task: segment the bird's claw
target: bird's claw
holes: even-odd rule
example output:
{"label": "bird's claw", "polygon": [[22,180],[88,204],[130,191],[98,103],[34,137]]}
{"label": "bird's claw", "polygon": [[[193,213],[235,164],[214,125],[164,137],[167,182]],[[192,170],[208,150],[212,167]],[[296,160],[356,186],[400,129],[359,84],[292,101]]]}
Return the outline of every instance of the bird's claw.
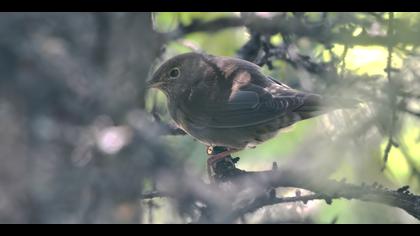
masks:
{"label": "bird's claw", "polygon": [[225,148],[219,147],[213,147],[211,146],[207,148],[207,154],[210,156],[207,161],[207,170],[209,178],[211,182],[214,182],[214,177],[213,173],[216,174],[216,165],[221,161],[230,158],[232,153],[236,152],[236,150],[230,150]]}

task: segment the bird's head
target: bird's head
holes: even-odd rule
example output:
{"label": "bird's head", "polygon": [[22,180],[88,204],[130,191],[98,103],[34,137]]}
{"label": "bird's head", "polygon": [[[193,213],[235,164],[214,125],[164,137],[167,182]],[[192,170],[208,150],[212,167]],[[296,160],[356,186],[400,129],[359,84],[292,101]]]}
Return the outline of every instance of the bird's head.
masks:
{"label": "bird's head", "polygon": [[148,88],[156,88],[160,90],[165,93],[169,97],[173,97],[179,94],[184,92],[194,84],[194,82],[199,80],[202,76],[203,71],[200,67],[206,66],[203,62],[204,55],[199,53],[186,53],[174,57],[168,60],[161,65],[153,74],[151,79],[147,83]]}

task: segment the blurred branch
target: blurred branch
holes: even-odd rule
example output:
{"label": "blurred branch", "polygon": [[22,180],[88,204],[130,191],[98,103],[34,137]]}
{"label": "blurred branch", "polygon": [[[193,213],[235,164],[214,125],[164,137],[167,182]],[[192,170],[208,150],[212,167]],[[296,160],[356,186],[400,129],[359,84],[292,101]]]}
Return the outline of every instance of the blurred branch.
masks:
{"label": "blurred branch", "polygon": [[165,197],[169,197],[170,195],[164,192],[158,191],[153,191],[145,193],[144,193],[138,198],[143,199],[149,199]]}
{"label": "blurred branch", "polygon": [[342,54],[341,59],[342,64],[341,66],[340,77],[343,78],[344,78],[346,67],[346,58],[348,53],[348,49],[349,49],[348,45],[344,45],[344,50]]}
{"label": "blurred branch", "polygon": [[[302,68],[311,73],[317,74],[321,74],[327,72],[327,64],[314,62],[309,56],[298,53],[294,45],[285,42],[278,46],[275,46],[270,43],[268,38],[262,36],[258,33],[253,33],[249,41],[238,51],[237,56],[242,59],[252,62],[260,66],[267,65],[270,70],[273,69],[272,62],[278,59],[284,61],[296,69],[298,68]],[[263,52],[262,56],[259,55]]]}
{"label": "blurred branch", "polygon": [[[257,210],[263,207],[277,204],[295,202],[301,202],[305,203],[311,200],[325,200],[327,204],[331,204],[333,200],[343,198],[348,200],[353,199],[370,202],[379,203],[390,206],[401,208],[414,217],[420,220],[420,196],[411,193],[408,186],[404,186],[396,190],[389,190],[378,184],[368,185],[364,184],[358,185],[346,183],[345,180],[339,181],[316,178],[307,172],[297,171],[290,168],[274,169],[270,171],[261,171],[251,172],[240,170],[233,166],[228,167],[215,169],[216,175],[216,181],[219,183],[228,181],[233,184],[230,194],[232,198],[226,197],[226,189],[222,189],[214,184],[206,184],[198,180],[188,180],[196,184],[186,184],[182,181],[176,181],[177,187],[171,186],[173,192],[163,191],[156,191],[143,194],[139,197],[142,199],[148,199],[158,197],[188,198],[193,198],[207,205],[206,210],[206,215],[199,218],[196,223],[229,223],[233,222],[244,214]],[[273,188],[290,187],[309,190],[315,194],[301,196],[298,194],[294,197],[277,197]],[[253,189],[254,194],[248,204],[239,207],[232,203],[237,202],[241,196],[240,191]],[[265,189],[272,189],[267,195],[263,190]],[[225,171],[221,174],[219,171]],[[183,190],[181,193],[179,189]]]}
{"label": "blurred branch", "polygon": [[261,36],[260,34],[255,32],[251,32],[250,38],[247,43],[242,46],[238,51],[236,56],[239,58],[252,62],[256,62],[259,53],[261,48]]}
{"label": "blurred branch", "polygon": [[237,17],[223,17],[225,18],[220,18],[210,21],[193,20],[189,25],[180,25],[179,28],[172,32],[168,33],[169,37],[169,38],[174,40],[184,36],[184,35],[197,32],[213,32],[226,29],[227,28],[244,26],[244,23],[242,19]]}
{"label": "blurred branch", "polygon": [[401,93],[397,95],[407,98],[415,99],[419,99],[420,101],[420,94],[416,94],[413,92],[399,92]]}
{"label": "blurred branch", "polygon": [[274,56],[274,58],[286,61],[288,63],[295,68],[303,68],[307,71],[312,73],[319,74],[326,72],[327,68],[327,64],[319,63],[314,62],[309,56],[298,53],[290,48],[291,46],[286,44],[282,44],[281,46],[274,48],[270,48],[272,49],[268,50],[268,53],[266,54]]}
{"label": "blurred branch", "polygon": [[385,20],[383,16],[384,16],[384,13],[368,12],[367,14],[371,15],[371,16],[375,17],[375,18],[378,22],[385,23]]}
{"label": "blurred branch", "polygon": [[[383,166],[381,170],[382,172],[385,168],[392,147],[394,142],[393,137],[395,128],[396,118],[397,120],[396,114],[397,116],[396,109],[396,101],[397,97],[395,91],[395,83],[392,78],[392,60],[393,50],[394,44],[389,41],[388,50],[388,55],[386,71],[389,85],[390,88],[389,97],[390,102],[392,111],[388,137],[388,141],[385,149],[383,158],[384,162]],[[394,26],[393,28],[394,20],[394,14],[390,11],[389,15],[387,36],[390,37],[394,34]]]}
{"label": "blurred branch", "polygon": [[[310,57],[290,50],[290,42],[285,42],[277,47],[269,44],[269,40],[266,40],[265,55],[261,57],[260,51],[265,46],[261,38],[265,38],[269,39],[271,35],[280,33],[285,39],[291,36],[305,37],[323,44],[328,47],[334,44],[343,44],[347,47],[351,47],[356,45],[365,46],[378,45],[386,47],[400,43],[414,45],[418,44],[414,37],[402,37],[402,35],[408,35],[415,36],[419,33],[405,28],[392,30],[405,31],[403,32],[398,32],[388,35],[373,35],[363,32],[357,36],[353,36],[353,30],[342,30],[349,21],[332,20],[328,20],[325,13],[320,22],[308,22],[304,16],[304,13],[294,14],[294,17],[289,17],[285,14],[278,14],[271,17],[262,17],[252,13],[241,14],[241,17],[225,17],[209,21],[193,20],[191,24],[187,25],[181,25],[175,30],[167,34],[169,38],[174,40],[189,34],[197,32],[213,32],[222,30],[233,27],[241,27],[245,26],[250,32],[251,36],[249,40],[238,52],[237,57],[256,63],[261,66],[266,64],[270,67],[272,59],[279,59],[285,61],[294,67],[301,67],[312,73],[320,73],[324,72],[328,69],[325,64],[313,62]],[[381,16],[377,13],[368,13],[376,18]],[[339,32],[331,31],[333,27],[340,29]]]}
{"label": "blurred branch", "polygon": [[306,196],[284,197],[279,197],[267,195],[264,195],[260,197],[255,199],[253,202],[248,205],[238,209],[234,210],[231,214],[226,216],[223,222],[232,222],[244,215],[248,213],[251,213],[263,207],[268,206],[284,203],[302,202],[305,204],[311,200],[321,200],[323,199],[330,203],[330,197],[319,194],[311,194]]}
{"label": "blurred branch", "polygon": [[319,22],[314,23],[308,22],[299,17],[284,17],[284,15],[280,15],[269,18],[260,17],[253,15],[247,21],[246,26],[250,29],[260,33],[272,35],[278,33],[285,35],[294,35],[300,37],[305,37],[326,45],[339,44],[343,44],[351,46],[357,45],[364,46],[370,46],[375,45],[387,47],[390,43],[395,44],[400,43],[417,45],[416,36],[419,33],[412,28],[400,28],[396,34],[394,34],[390,37],[378,35],[371,35],[366,33],[362,33],[357,36],[353,36],[353,30],[340,30],[336,33],[330,29],[334,27],[339,28],[349,23],[348,21],[340,22],[339,20],[329,21],[324,18]]}
{"label": "blurred branch", "polygon": [[[325,199],[327,203],[331,203],[332,199],[342,198],[349,199],[353,199],[384,204],[390,206],[401,208],[414,217],[420,220],[420,196],[410,193],[407,185],[397,190],[389,190],[380,185],[376,184],[369,186],[363,184],[359,186],[354,184],[349,184],[344,181],[324,180],[315,178],[306,173],[302,173],[289,169],[281,169],[283,170],[256,172],[246,172],[243,179],[239,180],[249,183],[253,183],[260,187],[265,186],[274,188],[281,187],[292,187],[304,189],[311,191],[318,194],[308,196],[309,199],[296,197],[286,199],[289,201],[297,201],[319,199]],[[263,207],[261,206],[276,204],[276,201],[280,203],[285,199],[281,200],[274,198],[274,200],[264,200],[252,204],[243,208],[239,212],[251,209],[255,209],[256,206]]]}
{"label": "blurred branch", "polygon": [[104,69],[106,68],[108,48],[108,44],[110,39],[111,29],[111,16],[107,13],[101,12],[97,12],[93,14],[96,22],[96,43],[93,52],[93,59],[97,64],[102,73],[104,73]]}
{"label": "blurred branch", "polygon": [[407,113],[408,114],[413,115],[411,116],[415,116],[419,118],[420,118],[420,112],[418,111],[414,111],[406,107],[399,107],[400,110]]}
{"label": "blurred branch", "polygon": [[[283,35],[295,35],[299,37],[307,37],[320,43],[328,45],[337,44],[342,44],[350,46],[358,45],[363,46],[370,46],[375,45],[387,47],[390,43],[395,44],[399,43],[413,45],[418,45],[417,36],[420,33],[411,28],[399,28],[397,33],[393,34],[391,37],[379,35],[371,35],[366,33],[362,33],[357,36],[353,36],[353,31],[339,30],[339,32],[335,32],[330,29],[334,27],[339,28],[349,23],[348,21],[340,22],[340,20],[330,22],[324,16],[320,22],[313,23],[306,20],[300,15],[294,15],[294,17],[287,17],[283,14],[276,15],[272,17],[262,17],[252,14],[243,14],[242,18],[236,17],[225,17],[210,21],[195,20],[190,24],[186,26],[182,25],[176,30],[167,34],[172,39],[177,39],[187,34],[198,32],[213,32],[233,27],[241,27],[246,26],[251,32],[263,35],[273,35],[279,33]],[[368,13],[373,16],[382,24],[384,20],[377,13]]]}

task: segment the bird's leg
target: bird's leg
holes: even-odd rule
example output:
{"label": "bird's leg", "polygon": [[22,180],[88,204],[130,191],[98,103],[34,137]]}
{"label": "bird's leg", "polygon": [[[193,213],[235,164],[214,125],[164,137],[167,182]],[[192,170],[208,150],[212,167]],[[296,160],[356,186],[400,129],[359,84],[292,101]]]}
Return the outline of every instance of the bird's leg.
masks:
{"label": "bird's leg", "polygon": [[231,154],[238,151],[239,150],[233,149],[229,149],[224,147],[220,147],[216,146],[216,147],[209,146],[208,148],[207,146],[207,154],[210,156],[207,161],[207,170],[210,181],[212,181],[213,180],[212,169],[214,173],[215,172],[216,166],[217,163],[222,160],[229,158],[232,159]]}

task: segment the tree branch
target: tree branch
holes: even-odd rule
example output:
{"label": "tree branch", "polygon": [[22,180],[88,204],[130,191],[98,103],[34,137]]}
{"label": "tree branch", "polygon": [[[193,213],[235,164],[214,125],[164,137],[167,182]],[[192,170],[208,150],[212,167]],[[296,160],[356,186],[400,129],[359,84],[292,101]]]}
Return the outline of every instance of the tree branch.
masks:
{"label": "tree branch", "polygon": [[182,37],[187,34],[198,32],[213,32],[226,29],[228,28],[244,26],[244,22],[241,18],[235,17],[224,17],[209,21],[194,20],[188,25],[181,25],[174,31],[168,33],[170,39],[174,40]]}
{"label": "tree branch", "polygon": [[306,37],[324,44],[342,44],[350,46],[356,45],[363,46],[370,46],[374,45],[387,47],[391,43],[395,45],[397,43],[413,45],[418,45],[418,41],[414,40],[418,37],[419,32],[412,30],[415,28],[402,28],[398,29],[398,33],[392,35],[391,37],[379,35],[371,35],[366,33],[362,33],[357,36],[353,36],[353,31],[340,30],[339,32],[332,32],[331,27],[345,26],[349,22],[335,22],[329,23],[324,20],[318,23],[309,23],[301,19],[301,17],[284,17],[284,15],[275,16],[270,18],[261,17],[253,15],[252,17],[225,17],[210,21],[195,20],[189,25],[185,26],[181,25],[178,29],[172,32],[168,33],[169,38],[173,39],[177,39],[187,34],[198,32],[214,32],[228,28],[245,26],[253,32],[262,34],[273,35],[279,33],[283,35],[295,35],[299,37]]}
{"label": "tree branch", "polygon": [[[391,149],[394,145],[395,141],[394,142],[393,138],[397,116],[396,109],[396,101],[397,97],[395,91],[395,83],[392,78],[392,60],[393,50],[394,44],[389,41],[388,50],[388,55],[386,71],[387,75],[387,79],[390,87],[389,98],[391,106],[392,111],[388,137],[388,141],[385,149],[383,158],[384,162],[383,166],[381,170],[382,172],[386,167],[386,166]],[[390,11],[389,15],[387,36],[390,37],[394,34],[394,29],[393,24],[394,18],[394,14]]]}
{"label": "tree branch", "polygon": [[328,199],[325,201],[329,201],[330,198],[325,196],[326,195],[318,194],[312,194],[304,196],[286,197],[274,197],[266,196],[266,195],[256,199],[250,204],[246,206],[233,211],[229,216],[228,214],[224,220],[226,222],[232,222],[239,218],[240,217],[248,213],[251,213],[263,207],[268,206],[284,203],[301,202],[305,203],[305,205],[308,201],[313,200]]}
{"label": "tree branch", "polygon": [[[198,180],[189,180],[192,181],[199,181],[194,184],[183,185],[178,187],[170,187],[175,192],[163,191],[156,191],[144,194],[139,198],[146,199],[158,197],[165,197],[182,198],[194,196],[195,199],[207,205],[205,218],[200,217],[197,223],[231,223],[244,214],[255,211],[261,207],[284,203],[296,202],[300,201],[305,203],[311,200],[325,200],[328,204],[332,203],[333,199],[356,199],[362,201],[377,203],[399,208],[405,210],[407,213],[420,220],[420,196],[410,193],[409,186],[404,186],[396,190],[389,190],[376,183],[369,185],[364,184],[358,185],[346,183],[344,180],[339,181],[317,178],[305,171],[298,171],[287,168],[277,169],[266,171],[249,172],[232,167],[225,166],[225,168],[215,168],[217,183],[230,181],[234,186],[231,190],[228,197],[226,197],[226,189],[222,189],[212,184],[206,184]],[[290,187],[308,190],[314,193],[306,196],[284,197],[276,197],[273,191],[268,194],[261,190],[268,189],[279,188],[280,187]],[[238,190],[246,190],[253,189],[256,194],[252,196],[249,204],[239,207],[232,203],[240,195]],[[179,189],[183,189],[183,193],[176,192]],[[182,181],[177,181],[176,184],[183,184]],[[220,212],[214,213],[217,208]],[[209,216],[209,212],[214,214]],[[229,196],[233,197],[231,200]]]}
{"label": "tree branch", "polygon": [[143,200],[147,199],[160,198],[164,197],[168,197],[171,196],[167,193],[160,191],[150,191],[152,192],[147,192],[142,194],[138,197]]}
{"label": "tree branch", "polygon": [[[360,185],[350,184],[340,181],[317,179],[305,173],[298,172],[288,169],[281,169],[283,170],[256,172],[246,172],[243,176],[240,181],[246,181],[247,184],[252,183],[259,187],[264,186],[275,188],[282,187],[292,187],[304,189],[314,192],[319,195],[312,195],[306,200],[320,199],[324,199],[329,202],[337,198],[354,199],[371,202],[384,204],[390,206],[401,208],[414,217],[420,220],[420,196],[410,193],[407,185],[397,190],[389,190],[375,183],[370,186],[364,184]],[[273,199],[275,200],[262,200],[244,208],[238,212],[254,209],[255,206],[262,206],[276,204],[276,202],[280,203],[284,200]],[[288,201],[295,200],[303,200],[300,198],[289,198]]]}

